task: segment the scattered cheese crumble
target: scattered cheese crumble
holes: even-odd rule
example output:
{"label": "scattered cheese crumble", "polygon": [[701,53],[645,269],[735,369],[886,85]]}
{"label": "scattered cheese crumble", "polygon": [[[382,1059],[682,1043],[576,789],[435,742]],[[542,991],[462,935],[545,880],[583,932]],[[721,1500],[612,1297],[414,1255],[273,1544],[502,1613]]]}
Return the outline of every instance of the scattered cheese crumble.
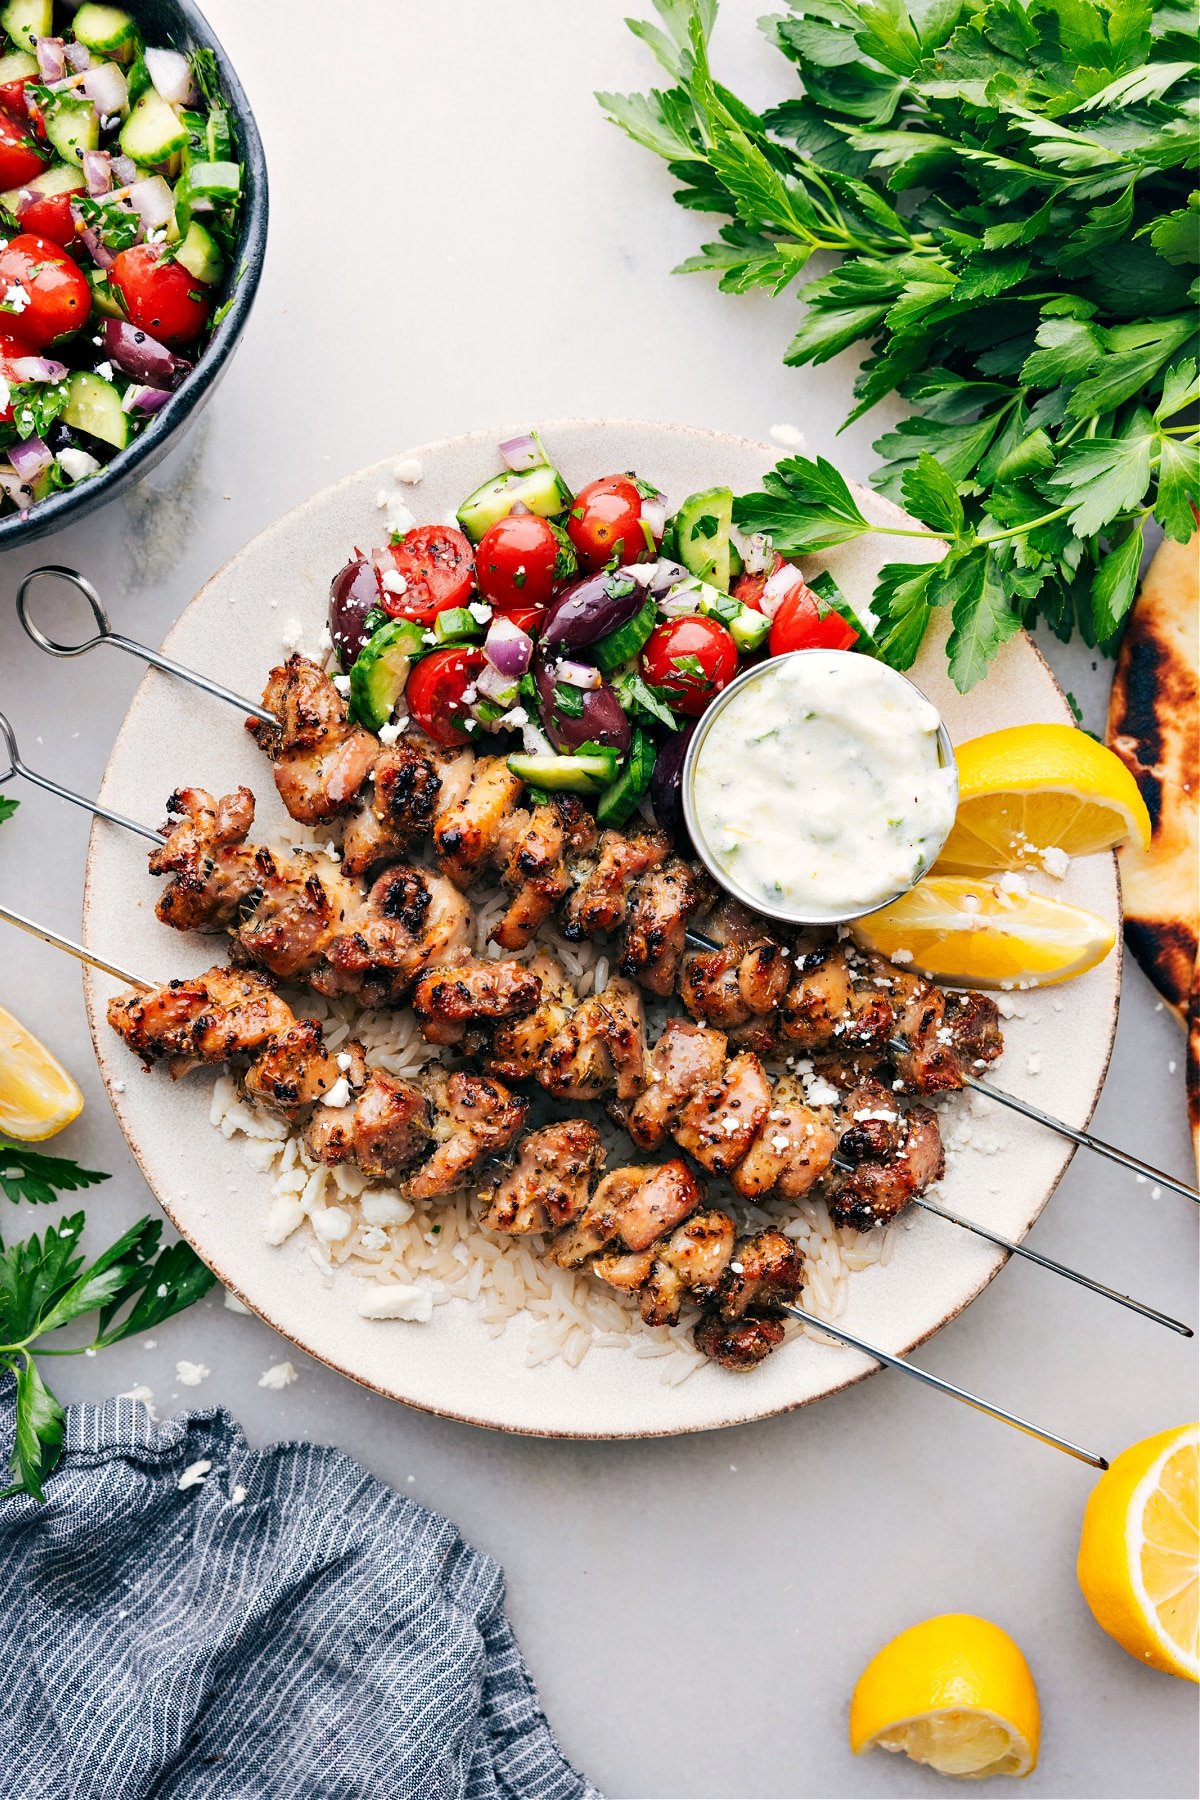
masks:
{"label": "scattered cheese crumble", "polygon": [[210,1369],[202,1363],[183,1360],[176,1363],[176,1375],[181,1384],[190,1387],[199,1386],[210,1374]]}
{"label": "scattered cheese crumble", "polygon": [[270,1367],[262,1374],[257,1385],[261,1388],[272,1390],[281,1390],[297,1380],[297,1373],[291,1362],[285,1360]]}
{"label": "scattered cheese crumble", "polygon": [[415,1322],[426,1322],[432,1317],[433,1305],[432,1287],[403,1284],[379,1284],[361,1295],[358,1304],[359,1315],[365,1319],[380,1320],[400,1319]]}
{"label": "scattered cheese crumble", "polygon": [[211,1459],[200,1458],[186,1467],[181,1474],[177,1482],[178,1489],[183,1490],[203,1484],[213,1465]]}

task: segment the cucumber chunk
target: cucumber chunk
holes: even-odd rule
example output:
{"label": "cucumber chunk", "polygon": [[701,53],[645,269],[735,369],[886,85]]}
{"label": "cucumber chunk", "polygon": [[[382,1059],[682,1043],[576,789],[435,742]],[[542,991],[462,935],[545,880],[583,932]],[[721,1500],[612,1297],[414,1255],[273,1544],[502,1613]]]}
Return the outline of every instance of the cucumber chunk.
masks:
{"label": "cucumber chunk", "polygon": [[76,12],[73,23],[74,32],[78,41],[91,51],[112,56],[123,62],[127,61],[140,42],[137,24],[130,14],[121,9],[87,0]]}
{"label": "cucumber chunk", "polygon": [[0,205],[15,215],[21,203],[21,195],[31,193],[40,198],[84,191],[87,186],[79,166],[69,167],[59,163],[55,163],[21,187],[0,193]]}
{"label": "cucumber chunk", "polygon": [[83,154],[99,147],[99,119],[93,106],[85,97],[72,94],[65,94],[46,110],[45,125],[47,138],[66,163],[78,166]]}
{"label": "cucumber chunk", "polygon": [[117,290],[109,284],[106,271],[98,269],[88,271],[88,277],[92,287],[92,298],[94,311],[101,316],[124,320],[128,315]]}
{"label": "cucumber chunk", "polygon": [[769,636],[772,622],[766,615],[754,608],[743,605],[735,616],[726,623],[740,655],[751,654],[762,646]]}
{"label": "cucumber chunk", "polygon": [[638,727],[634,727],[628,761],[619,775],[602,794],[596,810],[597,823],[602,826],[619,828],[625,824],[633,814],[650,784],[656,760],[656,750],[650,734]]}
{"label": "cucumber chunk", "polygon": [[410,620],[391,620],[371,637],[350,669],[350,715],[371,730],[378,731],[389,721],[404,690],[412,660],[425,648],[421,628]]}
{"label": "cucumber chunk", "polygon": [[130,417],[122,409],[120,396],[114,385],[98,375],[85,371],[77,371],[70,376],[68,399],[61,416],[66,424],[119,449],[125,447],[130,438]]}
{"label": "cucumber chunk", "polygon": [[136,162],[145,165],[155,165],[166,162],[175,154],[183,150],[188,141],[187,128],[174,110],[151,88],[142,93],[121,130],[120,141],[122,151]]}
{"label": "cucumber chunk", "polygon": [[648,597],[636,614],[624,624],[600,639],[590,649],[597,665],[603,673],[608,674],[633,657],[637,655],[652,633],[658,621],[657,601]]}
{"label": "cucumber chunk", "polygon": [[52,0],[9,0],[0,13],[0,24],[17,45],[23,44],[32,49],[37,38],[51,35],[53,30],[53,9]]}
{"label": "cucumber chunk", "polygon": [[438,645],[445,645],[453,642],[480,641],[485,632],[467,607],[443,608],[434,618],[432,630]]}
{"label": "cucumber chunk", "polygon": [[214,103],[209,113],[205,127],[206,145],[209,159],[215,163],[236,161],[236,142],[231,117],[226,107],[218,103]]}
{"label": "cucumber chunk", "polygon": [[683,502],[675,516],[676,553],[679,561],[700,579],[727,592],[730,584],[730,537],[733,501],[732,491],[726,487],[715,487],[695,493]]}
{"label": "cucumber chunk", "polygon": [[530,511],[542,517],[550,518],[564,513],[571,505],[572,495],[556,470],[547,464],[522,472],[507,471],[485,482],[463,501],[457,512],[459,524],[472,543],[479,543],[488,529],[500,519],[509,515],[518,501]]}
{"label": "cucumber chunk", "polygon": [[510,772],[528,785],[548,791],[561,791],[589,795],[600,793],[613,782],[618,762],[617,752],[598,749],[593,752],[557,755],[514,754],[506,760]]}
{"label": "cucumber chunk", "polygon": [[197,280],[210,286],[219,281],[224,269],[224,259],[218,246],[208,231],[197,220],[192,220],[175,252],[175,260]]}
{"label": "cucumber chunk", "polygon": [[18,48],[0,57],[0,85],[6,85],[31,78],[37,79],[39,75],[38,64],[35,56]]}

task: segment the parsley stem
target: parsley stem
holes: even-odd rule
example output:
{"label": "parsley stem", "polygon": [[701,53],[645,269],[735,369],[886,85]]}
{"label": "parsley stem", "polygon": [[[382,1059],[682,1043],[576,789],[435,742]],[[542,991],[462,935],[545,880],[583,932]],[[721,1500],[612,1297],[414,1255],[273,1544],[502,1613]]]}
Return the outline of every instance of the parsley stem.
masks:
{"label": "parsley stem", "polygon": [[1058,508],[1038,518],[1024,522],[996,533],[976,539],[977,546],[985,546],[1014,537],[1025,535],[1063,516],[1072,510],[1078,502],[1074,501]]}

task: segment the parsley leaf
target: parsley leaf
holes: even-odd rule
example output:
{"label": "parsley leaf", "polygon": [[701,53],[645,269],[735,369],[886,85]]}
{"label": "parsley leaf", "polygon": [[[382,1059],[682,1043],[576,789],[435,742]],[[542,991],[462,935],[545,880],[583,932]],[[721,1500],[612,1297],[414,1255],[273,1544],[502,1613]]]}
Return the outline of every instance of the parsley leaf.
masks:
{"label": "parsley leaf", "polygon": [[790,557],[825,549],[859,536],[870,530],[843,477],[826,459],[785,458],[763,478],[763,491],[736,498],[733,511],[735,525],[746,534],[767,533],[780,554]]}
{"label": "parsley leaf", "polygon": [[20,804],[17,799],[7,796],[0,796],[0,823],[9,819],[14,815]]}
{"label": "parsley leaf", "polygon": [[670,730],[679,730],[679,722],[671,711],[666,690],[647,684],[637,670],[628,670],[617,677],[613,685],[622,709],[633,719],[648,723],[657,723]]}
{"label": "parsley leaf", "polygon": [[82,1168],[72,1160],[36,1151],[7,1139],[0,1139],[0,1188],[12,1202],[23,1200],[38,1204],[50,1204],[63,1192],[74,1192],[110,1179],[107,1173]]}

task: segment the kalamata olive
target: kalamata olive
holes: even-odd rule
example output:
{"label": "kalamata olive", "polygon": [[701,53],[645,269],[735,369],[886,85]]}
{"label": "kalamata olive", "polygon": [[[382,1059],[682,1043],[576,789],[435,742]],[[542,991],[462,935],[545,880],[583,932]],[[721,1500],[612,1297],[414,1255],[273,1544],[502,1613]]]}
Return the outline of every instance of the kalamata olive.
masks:
{"label": "kalamata olive", "polygon": [[650,786],[650,797],[656,819],[672,838],[677,849],[683,852],[691,848],[682,805],[682,773],[689,743],[696,728],[694,722],[684,730],[671,735],[665,743],[660,743]]}
{"label": "kalamata olive", "polygon": [[645,588],[623,569],[593,575],[572,585],[550,604],[540,625],[539,639],[547,647],[567,651],[583,649],[625,624],[639,611],[646,598]]}
{"label": "kalamata olive", "polygon": [[381,595],[380,576],[370,559],[355,556],[331,580],[328,619],[330,634],[343,670],[348,671],[372,633],[365,623],[369,612],[380,607]]}
{"label": "kalamata olive", "polygon": [[[555,674],[556,658],[540,654],[535,658],[534,674],[539,696],[542,724],[554,748],[561,753],[571,753],[588,741],[612,746],[623,756],[629,749],[631,734],[629,722],[612,687],[605,683],[593,689],[585,690],[558,683]],[[570,710],[564,710],[560,693],[570,693]]]}

